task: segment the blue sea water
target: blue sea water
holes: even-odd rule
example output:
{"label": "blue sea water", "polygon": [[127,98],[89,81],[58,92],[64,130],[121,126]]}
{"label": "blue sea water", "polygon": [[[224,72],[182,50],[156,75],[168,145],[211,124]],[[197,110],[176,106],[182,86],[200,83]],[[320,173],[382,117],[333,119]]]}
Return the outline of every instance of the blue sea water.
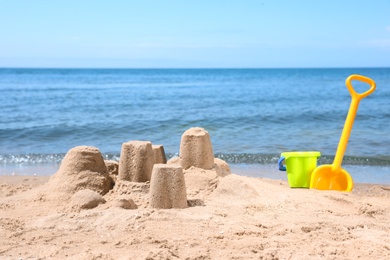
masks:
{"label": "blue sea water", "polygon": [[[197,126],[205,128],[210,134],[215,154],[234,165],[275,164],[281,152],[299,150],[316,150],[323,153],[319,163],[331,163],[333,159],[349,107],[351,98],[345,84],[346,78],[352,74],[362,74],[375,80],[377,88],[373,94],[361,101],[344,160],[343,165],[353,165],[371,166],[378,181],[390,182],[390,68],[312,69],[5,69],[0,69],[0,167],[5,174],[7,168],[58,163],[70,148],[80,145],[91,145],[99,148],[106,158],[118,158],[122,143],[131,140],[148,140],[155,144],[163,144],[168,157],[179,153],[180,137],[186,129]],[[353,82],[353,86],[360,92],[367,90],[367,85]],[[369,176],[361,181],[371,182]]]}

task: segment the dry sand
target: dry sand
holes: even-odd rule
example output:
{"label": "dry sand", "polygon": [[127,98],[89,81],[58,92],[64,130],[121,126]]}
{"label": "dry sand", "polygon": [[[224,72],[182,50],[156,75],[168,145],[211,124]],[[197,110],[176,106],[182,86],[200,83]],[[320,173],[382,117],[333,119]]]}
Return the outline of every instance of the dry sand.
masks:
{"label": "dry sand", "polygon": [[242,259],[390,259],[390,186],[380,185],[357,185],[351,193],[302,189],[291,189],[286,182],[266,179],[246,177],[230,173],[230,166],[222,160],[213,158],[212,145],[207,131],[201,128],[191,128],[183,134],[179,157],[170,159],[166,164],[155,164],[155,155],[150,142],[124,142],[125,152],[121,154],[121,162],[104,161],[100,152],[96,147],[81,146],[73,148],[66,154],[57,172],[50,177],[24,177],[16,176],[0,177],[0,258],[9,259]]}
{"label": "dry sand", "polygon": [[66,196],[54,196],[55,190],[50,177],[0,176],[0,259],[217,259],[390,259],[390,187],[382,185],[357,185],[351,193],[302,189],[289,189],[287,182],[265,179],[245,177],[231,174],[221,178],[211,171],[191,167],[185,173],[188,200],[190,207],[183,209],[153,209],[148,206],[149,183],[118,182],[112,190],[102,196],[105,202],[92,209],[77,208]]}

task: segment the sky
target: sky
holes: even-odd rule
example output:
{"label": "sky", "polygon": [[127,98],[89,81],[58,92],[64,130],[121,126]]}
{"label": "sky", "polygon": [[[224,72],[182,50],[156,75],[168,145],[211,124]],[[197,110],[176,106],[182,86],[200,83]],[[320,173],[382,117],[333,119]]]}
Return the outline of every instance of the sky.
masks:
{"label": "sky", "polygon": [[0,67],[69,68],[300,68],[345,67],[390,67],[390,0],[328,0],[324,1],[274,0],[180,0],[109,0],[68,0],[64,1],[42,0],[0,0]]}

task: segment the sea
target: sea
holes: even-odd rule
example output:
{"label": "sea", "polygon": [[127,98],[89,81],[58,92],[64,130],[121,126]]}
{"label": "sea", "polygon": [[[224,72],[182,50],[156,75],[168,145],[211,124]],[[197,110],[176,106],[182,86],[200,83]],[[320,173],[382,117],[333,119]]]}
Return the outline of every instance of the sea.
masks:
{"label": "sea", "polygon": [[[332,163],[350,104],[351,98],[345,83],[348,76],[358,74],[372,78],[376,83],[376,90],[369,96],[363,99],[360,103],[342,165],[357,183],[390,184],[390,68],[270,69],[56,69],[0,68],[0,175],[53,175],[67,151],[75,146],[86,145],[99,148],[105,159],[119,160],[122,143],[134,140],[150,141],[154,144],[163,145],[168,158],[178,155],[182,133],[192,127],[203,127],[210,135],[215,156],[228,162],[234,173],[256,177],[286,180],[286,173],[278,170],[277,162],[282,152],[293,151],[317,151],[322,152],[317,164]],[[353,81],[353,87],[359,94],[369,89],[368,84]]]}

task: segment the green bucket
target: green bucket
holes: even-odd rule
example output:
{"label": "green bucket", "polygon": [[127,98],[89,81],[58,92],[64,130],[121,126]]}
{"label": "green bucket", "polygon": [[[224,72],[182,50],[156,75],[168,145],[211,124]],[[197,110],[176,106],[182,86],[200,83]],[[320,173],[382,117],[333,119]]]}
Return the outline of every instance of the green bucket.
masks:
{"label": "green bucket", "polygon": [[[279,170],[287,172],[287,177],[289,184],[291,188],[309,188],[310,186],[311,174],[313,170],[317,167],[317,161],[320,156],[320,152],[314,151],[306,151],[304,152],[285,152],[281,153],[280,159],[278,160]],[[284,161],[285,167],[283,164]]]}

